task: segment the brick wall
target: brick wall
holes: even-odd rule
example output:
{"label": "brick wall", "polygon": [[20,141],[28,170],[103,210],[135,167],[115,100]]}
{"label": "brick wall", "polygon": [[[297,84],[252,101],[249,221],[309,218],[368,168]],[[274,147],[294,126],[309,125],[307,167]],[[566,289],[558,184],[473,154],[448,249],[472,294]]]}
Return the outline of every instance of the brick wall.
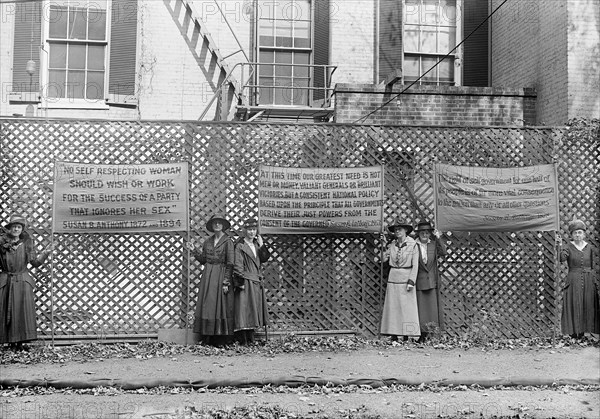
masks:
{"label": "brick wall", "polygon": [[[492,18],[490,27],[491,37],[491,86],[504,86],[514,88],[535,88],[537,93],[536,123],[544,125],[564,124],[567,119],[567,35],[566,0],[519,0],[504,4]],[[502,1],[492,0],[492,5],[495,9]]]}
{"label": "brick wall", "polygon": [[600,5],[598,0],[579,0],[568,2],[568,33],[568,118],[581,117],[600,118]]}
{"label": "brick wall", "polygon": [[334,84],[338,82],[353,83],[367,83],[374,82],[374,67],[376,58],[374,49],[375,41],[375,8],[374,1],[351,1],[338,0],[330,2],[330,21],[331,35],[330,62],[337,66],[333,79]]}
{"label": "brick wall", "polygon": [[[394,96],[401,92],[404,86],[399,85],[387,90],[383,85],[365,85],[337,84],[335,94],[335,123],[352,123],[370,112],[376,112],[361,123],[367,124],[450,125],[485,126],[515,126],[532,125],[535,120],[535,107],[536,95],[533,89],[490,88],[480,87],[458,87],[414,86],[409,90],[396,98]],[[377,108],[392,98],[391,102],[381,110]]]}

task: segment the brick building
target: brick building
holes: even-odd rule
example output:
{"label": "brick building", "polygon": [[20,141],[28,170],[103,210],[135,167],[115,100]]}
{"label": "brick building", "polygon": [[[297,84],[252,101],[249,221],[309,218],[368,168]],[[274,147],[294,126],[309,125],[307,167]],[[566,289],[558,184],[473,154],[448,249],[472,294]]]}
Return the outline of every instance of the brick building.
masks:
{"label": "brick building", "polygon": [[141,120],[241,120],[269,119],[406,124],[499,125],[563,124],[572,117],[598,117],[600,109],[599,3],[595,0],[350,0],[227,0],[217,1],[161,0],[91,0],[72,2],[61,0],[2,3],[1,7],[0,46],[0,115]]}

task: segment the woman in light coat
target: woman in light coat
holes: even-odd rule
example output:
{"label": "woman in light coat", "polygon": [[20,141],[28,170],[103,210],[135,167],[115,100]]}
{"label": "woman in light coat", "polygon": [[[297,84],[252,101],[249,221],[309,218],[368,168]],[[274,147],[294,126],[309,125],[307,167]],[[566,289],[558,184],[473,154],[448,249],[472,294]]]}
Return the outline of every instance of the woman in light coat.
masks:
{"label": "woman in light coat", "polygon": [[419,250],[416,241],[407,235],[413,230],[411,225],[403,221],[398,221],[387,228],[395,237],[384,253],[384,260],[389,262],[390,269],[387,281],[387,285],[380,330],[382,335],[391,335],[393,340],[397,340],[401,335],[405,341],[410,337],[420,337],[420,328],[415,287],[418,269],[419,257]]}

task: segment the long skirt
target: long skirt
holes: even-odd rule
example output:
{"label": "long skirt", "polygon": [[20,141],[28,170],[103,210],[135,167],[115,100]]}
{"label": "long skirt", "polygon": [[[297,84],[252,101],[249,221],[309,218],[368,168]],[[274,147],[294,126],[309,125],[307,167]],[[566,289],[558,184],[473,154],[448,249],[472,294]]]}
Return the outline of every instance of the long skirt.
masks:
{"label": "long skirt", "polygon": [[600,331],[600,307],[598,291],[593,276],[596,274],[591,270],[580,270],[573,272],[569,272],[567,276],[567,281],[569,285],[563,292],[563,309],[561,319],[561,328],[563,334],[571,335],[589,332],[598,334]]}
{"label": "long skirt", "polygon": [[381,334],[386,335],[419,336],[421,335],[415,288],[407,292],[407,284],[403,276],[405,276],[403,270],[397,269],[392,269],[389,276],[383,309],[381,325]]}
{"label": "long skirt", "polygon": [[198,297],[195,314],[194,331],[202,336],[233,335],[233,292],[231,289],[226,295],[223,291],[223,282],[225,275],[225,264],[206,264],[202,275],[198,292]]}
{"label": "long skirt", "polygon": [[266,299],[262,283],[253,281],[246,279],[244,282],[244,289],[236,289],[234,302],[235,310],[235,331],[256,329],[268,325],[268,320]]}
{"label": "long skirt", "polygon": [[14,274],[10,275],[4,272],[0,274],[0,343],[10,343],[23,342],[37,339],[37,331],[35,301],[34,297],[33,282],[28,273]]}
{"label": "long skirt", "polygon": [[434,332],[435,327],[442,328],[442,322],[440,316],[440,309],[439,305],[438,292],[437,288],[426,290],[417,290],[416,294],[418,307],[419,320],[420,326],[423,332]]}

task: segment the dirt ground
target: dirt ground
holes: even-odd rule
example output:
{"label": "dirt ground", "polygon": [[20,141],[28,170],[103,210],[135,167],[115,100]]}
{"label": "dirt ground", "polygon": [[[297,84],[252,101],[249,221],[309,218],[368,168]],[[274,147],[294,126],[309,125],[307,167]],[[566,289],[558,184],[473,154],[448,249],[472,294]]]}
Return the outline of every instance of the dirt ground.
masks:
{"label": "dirt ground", "polygon": [[[0,418],[13,419],[114,418],[121,419],[202,417],[191,414],[244,406],[278,406],[283,412],[280,417],[326,417],[334,414],[349,417],[360,414],[380,415],[385,418],[485,417],[600,418],[600,348],[594,347],[489,349],[481,348],[459,349],[440,349],[410,343],[373,348],[366,347],[350,351],[321,351],[298,353],[236,353],[232,351],[211,356],[186,352],[169,356],[81,359],[64,362],[20,363],[6,363],[0,366],[0,378],[75,380],[116,379],[144,382],[159,378],[185,381],[239,379],[246,382],[284,377],[316,377],[351,380],[356,379],[410,378],[426,384],[421,386],[303,386],[299,387],[273,386],[230,387],[223,389],[145,388],[129,391],[117,389],[31,391],[11,388],[0,389]],[[518,387],[487,387],[485,383],[500,378],[520,380],[527,379],[546,385]],[[470,387],[459,383],[474,381],[484,383],[484,387]],[[558,380],[574,380],[568,385],[547,385]],[[443,381],[452,380],[458,384],[448,388]]]}

